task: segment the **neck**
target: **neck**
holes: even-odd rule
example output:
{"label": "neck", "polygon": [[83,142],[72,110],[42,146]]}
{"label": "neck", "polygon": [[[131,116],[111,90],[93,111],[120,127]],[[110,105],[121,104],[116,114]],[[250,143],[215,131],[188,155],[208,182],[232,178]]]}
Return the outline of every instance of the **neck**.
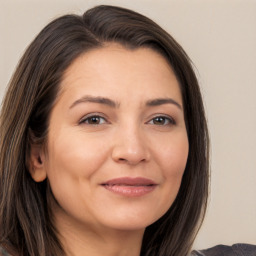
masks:
{"label": "neck", "polygon": [[141,247],[144,230],[117,230],[97,225],[87,224],[83,224],[68,218],[66,214],[60,210],[55,211],[55,219],[56,227],[58,231],[60,240],[63,246],[67,256],[127,256],[131,255],[135,256],[139,256],[140,254]]}

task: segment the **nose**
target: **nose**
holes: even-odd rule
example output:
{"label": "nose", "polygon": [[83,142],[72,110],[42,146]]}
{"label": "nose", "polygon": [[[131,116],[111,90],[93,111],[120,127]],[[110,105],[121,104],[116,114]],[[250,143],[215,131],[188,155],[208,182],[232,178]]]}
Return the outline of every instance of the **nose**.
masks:
{"label": "nose", "polygon": [[150,158],[150,154],[147,145],[147,141],[144,134],[137,128],[138,129],[125,128],[121,129],[120,127],[120,131],[117,132],[115,136],[114,142],[114,146],[112,152],[112,159],[116,162],[121,163],[125,163],[131,165],[136,165],[143,162],[147,162]]}

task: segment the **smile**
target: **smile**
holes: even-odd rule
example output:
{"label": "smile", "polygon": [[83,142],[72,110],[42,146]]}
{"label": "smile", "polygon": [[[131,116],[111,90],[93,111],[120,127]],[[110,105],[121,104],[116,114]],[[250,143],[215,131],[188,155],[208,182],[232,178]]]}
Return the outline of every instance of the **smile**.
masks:
{"label": "smile", "polygon": [[119,178],[110,180],[102,184],[101,185],[107,190],[120,195],[128,197],[139,197],[147,194],[153,191],[157,186],[157,184],[153,181],[149,179],[139,177],[137,178],[123,177],[125,178]]}

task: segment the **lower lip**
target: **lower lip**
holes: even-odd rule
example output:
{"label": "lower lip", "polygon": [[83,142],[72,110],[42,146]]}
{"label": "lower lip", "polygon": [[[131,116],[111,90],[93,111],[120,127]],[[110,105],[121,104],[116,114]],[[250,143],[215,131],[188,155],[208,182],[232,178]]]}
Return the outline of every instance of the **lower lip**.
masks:
{"label": "lower lip", "polygon": [[156,187],[156,185],[148,186],[136,186],[118,185],[103,185],[104,188],[112,192],[123,196],[130,197],[139,197],[147,194],[153,191]]}

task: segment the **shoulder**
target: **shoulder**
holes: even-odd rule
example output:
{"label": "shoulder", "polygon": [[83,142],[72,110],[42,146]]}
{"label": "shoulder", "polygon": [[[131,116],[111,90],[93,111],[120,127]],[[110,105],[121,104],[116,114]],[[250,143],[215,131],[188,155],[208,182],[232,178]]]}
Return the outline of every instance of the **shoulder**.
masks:
{"label": "shoulder", "polygon": [[192,256],[256,256],[256,245],[246,244],[235,244],[231,246],[222,245],[218,245],[214,247],[205,250],[193,251],[191,255]]}

